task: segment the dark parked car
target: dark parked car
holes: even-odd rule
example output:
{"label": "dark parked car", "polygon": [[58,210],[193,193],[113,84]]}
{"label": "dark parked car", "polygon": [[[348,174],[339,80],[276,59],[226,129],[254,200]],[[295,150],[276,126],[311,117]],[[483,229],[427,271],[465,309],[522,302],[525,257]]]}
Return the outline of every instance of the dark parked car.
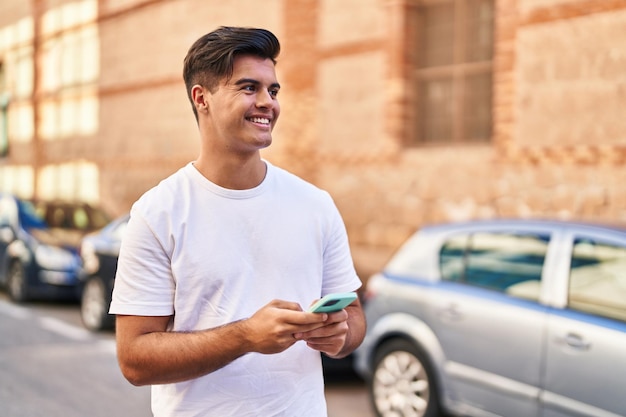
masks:
{"label": "dark parked car", "polygon": [[0,192],[0,284],[6,287],[9,295],[16,303],[38,298],[55,299],[76,299],[79,294],[79,279],[80,261],[78,250],[82,237],[87,233],[102,227],[108,222],[107,216],[100,210],[88,204],[80,202],[48,201],[32,201],[20,199],[13,195]]}
{"label": "dark parked car", "polygon": [[108,314],[114,282],[121,241],[129,219],[129,215],[125,215],[114,220],[101,230],[88,235],[83,238],[80,250],[83,268],[81,276],[83,287],[81,302],[81,315],[83,323],[89,330],[96,331],[114,328],[114,316]]}
{"label": "dark parked car", "polygon": [[366,339],[356,353],[356,368],[368,382],[372,403],[377,416],[438,416],[440,411],[466,416],[539,417],[626,417],[626,229],[560,221],[501,220],[472,222],[425,227],[412,236],[381,272],[370,279],[367,286],[365,308],[368,324]]}

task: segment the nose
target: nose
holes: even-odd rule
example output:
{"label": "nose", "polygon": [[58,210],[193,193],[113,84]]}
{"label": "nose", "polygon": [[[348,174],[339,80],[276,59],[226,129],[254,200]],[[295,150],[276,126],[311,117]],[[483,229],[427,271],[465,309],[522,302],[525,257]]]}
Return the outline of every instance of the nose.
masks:
{"label": "nose", "polygon": [[259,92],[257,95],[256,106],[260,108],[267,108],[272,106],[274,101],[274,100],[269,90],[261,89],[263,90],[259,90]]}

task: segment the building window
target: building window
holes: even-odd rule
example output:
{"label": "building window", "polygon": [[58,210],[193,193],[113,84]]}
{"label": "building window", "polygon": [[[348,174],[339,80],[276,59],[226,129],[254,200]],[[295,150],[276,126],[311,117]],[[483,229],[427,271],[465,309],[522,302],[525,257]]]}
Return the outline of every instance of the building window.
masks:
{"label": "building window", "polygon": [[97,132],[99,107],[97,87],[100,65],[99,33],[97,24],[98,2],[94,0],[81,0],[50,9],[44,14],[42,26],[43,39],[41,57],[43,67],[47,70],[42,73],[41,86],[44,96],[40,103],[40,112],[41,116],[40,135],[43,140],[56,140],[84,135],[92,135]]}
{"label": "building window", "polygon": [[494,0],[422,0],[411,15],[411,23],[416,41],[410,44],[418,50],[411,54],[414,58],[414,69],[416,115],[415,144],[486,143],[490,141],[492,129],[492,76]]}
{"label": "building window", "polygon": [[9,95],[6,86],[4,66],[2,62],[0,62],[0,157],[5,157],[8,153],[8,113]]}

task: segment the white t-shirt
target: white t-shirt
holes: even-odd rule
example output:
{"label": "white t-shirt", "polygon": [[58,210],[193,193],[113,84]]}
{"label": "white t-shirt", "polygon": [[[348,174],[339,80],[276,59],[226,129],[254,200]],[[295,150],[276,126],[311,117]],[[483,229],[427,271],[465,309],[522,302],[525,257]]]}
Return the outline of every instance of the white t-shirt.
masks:
{"label": "white t-shirt", "polygon": [[[291,174],[266,162],[268,174],[259,186],[246,190],[227,190],[207,180],[190,163],[149,191],[134,204],[121,250],[110,312],[114,314],[155,316],[174,315],[171,331],[185,331],[211,328],[250,316],[274,298],[297,302],[305,309],[315,299],[332,292],[353,291],[361,285],[353,266],[344,224],[329,194]],[[284,352],[275,355],[247,354],[221,369],[203,377],[180,383],[152,386],[152,409],[155,416],[239,416],[327,416],[320,353],[307,347],[304,342],[298,342]]]}

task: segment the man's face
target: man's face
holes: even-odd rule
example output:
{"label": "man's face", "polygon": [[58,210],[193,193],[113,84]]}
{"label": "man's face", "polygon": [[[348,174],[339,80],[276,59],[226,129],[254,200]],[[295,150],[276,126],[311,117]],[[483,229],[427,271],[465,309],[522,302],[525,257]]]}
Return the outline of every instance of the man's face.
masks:
{"label": "man's face", "polygon": [[272,141],[271,133],[280,113],[280,107],[277,99],[277,95],[280,87],[277,81],[274,64],[271,60],[249,55],[235,57],[232,77],[221,81],[215,92],[208,95],[209,104],[208,111],[210,137],[230,152],[245,153],[259,150],[270,145]]}

